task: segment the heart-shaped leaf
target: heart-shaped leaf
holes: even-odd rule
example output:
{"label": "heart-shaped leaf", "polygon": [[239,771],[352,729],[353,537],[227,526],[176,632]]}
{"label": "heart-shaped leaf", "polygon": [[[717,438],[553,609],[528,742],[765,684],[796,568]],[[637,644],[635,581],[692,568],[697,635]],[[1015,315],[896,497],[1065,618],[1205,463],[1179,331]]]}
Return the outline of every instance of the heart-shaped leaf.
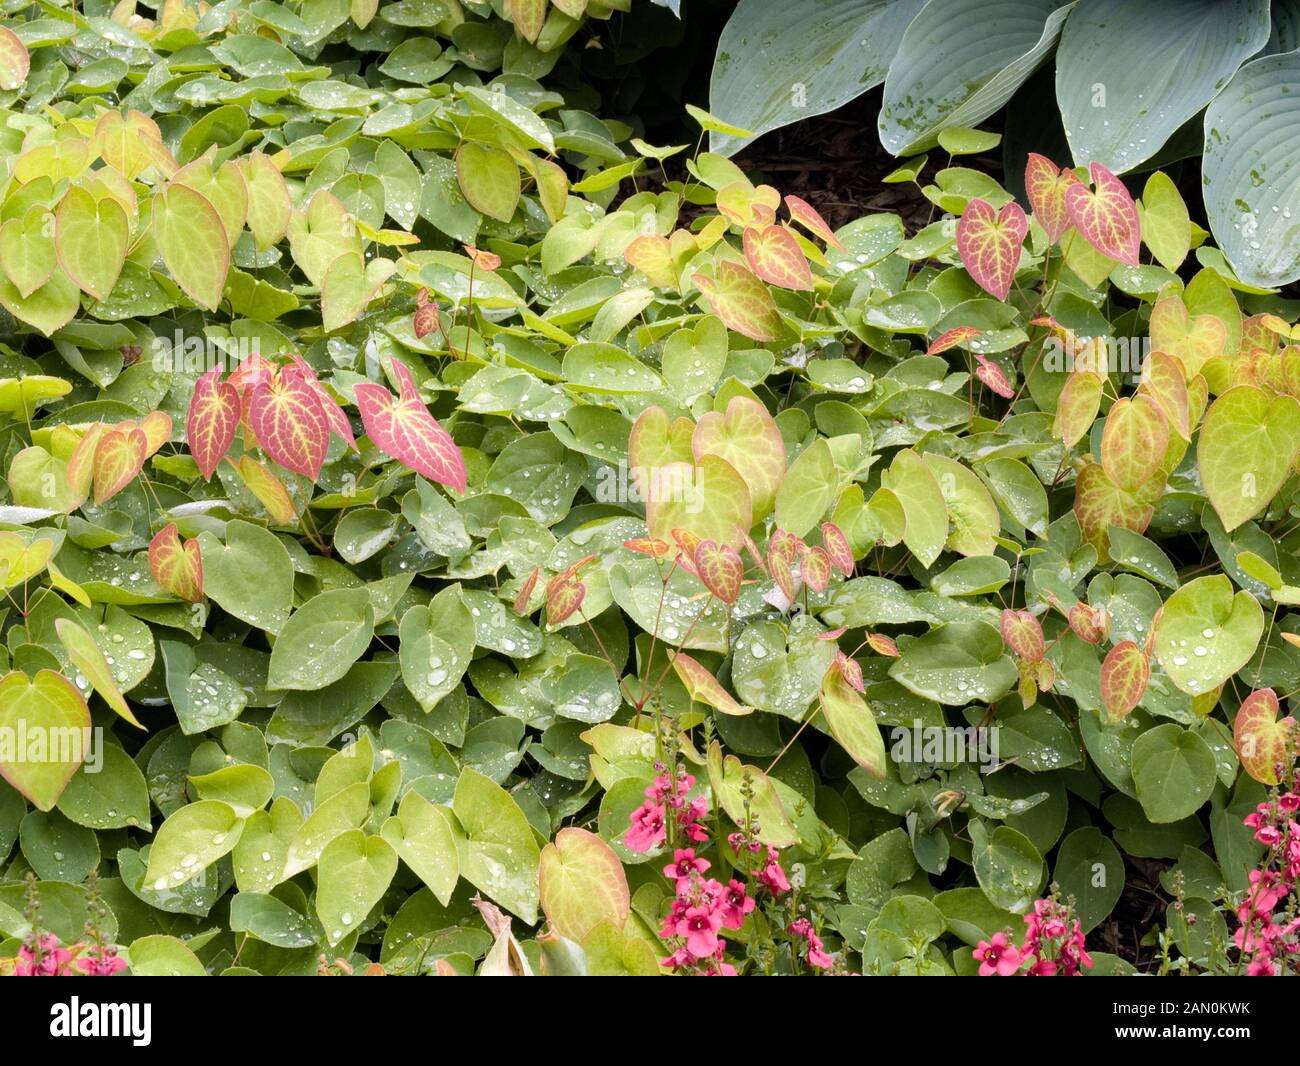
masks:
{"label": "heart-shaped leaf", "polygon": [[0,775],[39,810],[50,811],[89,752],[92,722],[85,701],[70,681],[54,671],[42,668],[31,680],[22,671],[12,671],[0,680]]}
{"label": "heart-shaped leaf", "polygon": [[400,398],[396,401],[384,386],[366,383],[356,385],[354,391],[366,433],[380,450],[432,481],[450,486],[463,495],[467,490],[465,461],[455,442],[430,413],[420,398],[409,372],[401,362],[393,361],[392,369],[399,382]]}
{"label": "heart-shaped leaf", "polygon": [[1279,719],[1280,705],[1277,695],[1271,688],[1253,691],[1243,702],[1233,723],[1234,748],[1246,772],[1256,781],[1271,786],[1279,783],[1279,768],[1285,773],[1291,766],[1296,755],[1297,722],[1289,715]]}
{"label": "heart-shaped leaf", "polygon": [[1134,641],[1128,640],[1116,644],[1103,660],[1100,676],[1100,688],[1103,704],[1111,721],[1118,721],[1126,717],[1139,703],[1146,690],[1150,674],[1150,669],[1147,657]]}
{"label": "heart-shaped leaf", "polygon": [[159,586],[180,599],[193,603],[201,602],[203,598],[203,572],[200,548],[197,540],[191,539],[181,542],[176,523],[168,523],[151,540],[148,551],[148,561],[150,572]]}
{"label": "heart-shaped leaf", "polygon": [[1024,182],[1034,217],[1046,232],[1049,243],[1056,244],[1071,224],[1066,204],[1065,192],[1069,185],[1079,180],[1072,170],[1059,168],[1044,156],[1030,151],[1027,161]]}
{"label": "heart-shaped leaf", "polygon": [[983,199],[973,198],[968,203],[957,225],[957,246],[963,264],[978,285],[999,300],[1006,300],[1013,283],[1028,225],[1024,211],[1013,201],[1007,203],[999,210]]}
{"label": "heart-shaped leaf", "polygon": [[328,448],[330,426],[316,391],[297,367],[282,367],[272,381],[261,380],[252,387],[248,404],[248,420],[261,448],[273,460],[287,469],[314,480],[318,477]]}
{"label": "heart-shaped leaf", "polygon": [[1225,574],[1198,577],[1175,591],[1165,603],[1156,626],[1154,648],[1158,661],[1178,688],[1194,696],[1214,690],[1245,665],[1256,650],[1264,625],[1263,612],[1258,601],[1247,591],[1237,591],[1234,596],[1231,581]]}
{"label": "heart-shaped leaf", "polygon": [[94,499],[97,504],[101,504],[114,496],[134,480],[141,471],[148,454],[148,439],[142,430],[127,423],[110,429],[103,433],[97,444],[93,467]]}
{"label": "heart-shaped leaf", "polygon": [[1271,396],[1253,385],[1238,385],[1217,398],[1205,415],[1197,443],[1198,466],[1205,493],[1228,532],[1264,510],[1285,482],[1300,449],[1300,402],[1289,396]]}
{"label": "heart-shaped leaf", "polygon": [[1089,244],[1104,256],[1134,266],[1139,264],[1140,228],[1136,205],[1120,179],[1095,160],[1089,167],[1094,189],[1081,182],[1070,182],[1065,191],[1066,208],[1070,221]]}

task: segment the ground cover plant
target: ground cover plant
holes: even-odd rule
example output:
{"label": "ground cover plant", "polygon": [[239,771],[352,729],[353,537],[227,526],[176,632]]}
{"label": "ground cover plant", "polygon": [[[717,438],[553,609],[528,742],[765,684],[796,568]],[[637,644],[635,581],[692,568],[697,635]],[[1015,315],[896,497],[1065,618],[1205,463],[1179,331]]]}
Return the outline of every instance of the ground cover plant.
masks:
{"label": "ground cover plant", "polygon": [[[1163,171],[1129,189],[1105,164],[1029,155],[1023,203],[959,156],[996,147],[996,134],[950,129],[942,168],[914,159],[897,176],[933,207],[926,226],[874,211],[832,229],[808,200],[697,144],[652,145],[565,85],[625,3],[186,4],[7,7],[0,44],[0,777],[0,972],[28,975],[659,975],[1283,973],[1295,968],[1300,839],[1291,694],[1300,688],[1295,460],[1300,453],[1300,307],[1283,293],[1239,282]],[[736,129],[692,107],[686,141]]]}

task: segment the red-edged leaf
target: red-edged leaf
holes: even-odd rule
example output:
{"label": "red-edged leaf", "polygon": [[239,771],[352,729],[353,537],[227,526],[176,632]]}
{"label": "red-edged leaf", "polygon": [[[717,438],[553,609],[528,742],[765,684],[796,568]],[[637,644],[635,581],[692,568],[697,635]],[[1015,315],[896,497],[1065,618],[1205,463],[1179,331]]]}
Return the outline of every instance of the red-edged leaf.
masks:
{"label": "red-edged leaf", "polygon": [[844,652],[836,649],[835,665],[846,682],[859,693],[865,693],[865,682],[861,665],[854,659],[848,656]]}
{"label": "red-edged leaf", "polygon": [[808,550],[802,539],[783,529],[778,528],[773,531],[769,539],[768,546],[769,558],[774,553],[781,555],[787,562],[792,564],[801,555]]}
{"label": "red-edged leaf", "polygon": [[895,642],[889,637],[883,634],[875,633],[868,633],[866,639],[868,646],[878,654],[897,659],[901,654]]}
{"label": "red-edged leaf", "polygon": [[253,353],[232,370],[227,380],[239,392],[245,392],[260,382],[271,380],[274,372],[274,365],[259,354]]}
{"label": "red-edged leaf", "polygon": [[438,329],[440,318],[437,306],[432,303],[425,303],[417,309],[413,317],[413,331],[416,338],[421,339]]}
{"label": "red-edged leaf", "polygon": [[1132,398],[1121,398],[1110,408],[1104,425],[1100,449],[1102,466],[1111,482],[1126,492],[1134,492],[1160,470],[1169,444],[1169,423],[1159,405],[1150,396],[1139,394]]}
{"label": "red-edged leaf", "polygon": [[838,239],[820,214],[802,198],[792,195],[787,195],[784,200],[793,220],[815,235],[821,238],[829,245],[841,251],[845,250],[843,243]]}
{"label": "red-edged leaf", "polygon": [[546,19],[547,0],[508,0],[506,11],[509,17],[522,37],[531,43],[537,41]]}
{"label": "red-edged leaf", "polygon": [[1069,375],[1059,395],[1052,432],[1061,438],[1067,449],[1071,448],[1089,432],[1099,412],[1104,380],[1102,375],[1089,371],[1075,371]]}
{"label": "red-edged leaf", "polygon": [[330,427],[330,431],[345,441],[354,451],[358,450],[351,425],[343,409],[320,381],[313,368],[294,352],[291,356],[294,365],[301,373],[317,396]]}
{"label": "red-edged leaf", "polygon": [[548,623],[553,626],[563,623],[579,609],[584,598],[586,590],[586,585],[567,571],[553,577],[548,583],[546,591],[546,614]]}
{"label": "red-edged leaf", "polygon": [[982,383],[997,395],[1007,399],[1014,398],[1015,392],[1003,369],[1000,365],[981,354],[975,353],[977,364],[975,373]]}
{"label": "red-edged leaf", "polygon": [[1271,786],[1279,782],[1279,767],[1285,772],[1290,768],[1296,749],[1297,723],[1293,717],[1287,716],[1279,720],[1280,702],[1272,688],[1254,691],[1243,701],[1235,720],[1233,729],[1234,747],[1246,773],[1260,783]]}
{"label": "red-edged leaf", "polygon": [[1160,351],[1152,351],[1143,368],[1143,381],[1139,391],[1147,393],[1159,406],[1168,420],[1172,429],[1184,440],[1190,440],[1190,398],[1182,365],[1172,356]]}
{"label": "red-edged leaf", "polygon": [[671,549],[669,545],[661,539],[645,537],[647,538],[634,538],[624,541],[624,546],[630,550],[656,558],[666,555]]}
{"label": "red-edged leaf", "polygon": [[1104,609],[1094,608],[1080,600],[1069,610],[1069,625],[1076,636],[1090,644],[1097,644],[1109,634],[1109,619]]}
{"label": "red-edged leaf", "polygon": [[1004,642],[1020,659],[1031,663],[1040,661],[1045,656],[1045,641],[1043,632],[1039,619],[1029,611],[1006,609],[1001,612],[1000,627]]}
{"label": "red-edged leaf", "polygon": [[272,460],[289,470],[314,480],[319,475],[328,447],[330,428],[328,417],[317,393],[300,369],[292,366],[281,368],[272,381],[260,381],[252,390],[249,402],[249,422],[261,448]]}
{"label": "red-edged leaf", "polygon": [[1066,190],[1071,183],[1079,183],[1074,171],[1067,169],[1063,171],[1044,156],[1030,152],[1028,158],[1025,175],[1025,186],[1033,214],[1046,233],[1050,244],[1055,244],[1071,224],[1066,204]]}
{"label": "red-edged leaf", "polygon": [[821,547],[814,547],[800,560],[800,576],[807,585],[816,592],[820,593],[825,591],[831,575],[831,564],[829,554]]}
{"label": "red-edged leaf", "polygon": [[1100,690],[1105,708],[1111,721],[1118,721],[1126,717],[1137,706],[1145,692],[1150,676],[1149,659],[1133,641],[1123,641],[1112,648],[1103,661],[1100,673]]}
{"label": "red-edged leaf", "polygon": [[796,591],[793,574],[790,563],[784,555],[775,551],[769,551],[768,566],[773,579],[788,603],[794,603]]}
{"label": "red-edged leaf", "polygon": [[818,634],[817,639],[823,641],[829,641],[836,640],[848,630],[848,626],[843,625],[831,630]]}
{"label": "red-edged leaf", "polygon": [[693,557],[697,575],[710,592],[725,603],[734,604],[739,594],[743,577],[744,566],[738,553],[728,545],[720,545],[712,540],[703,540],[696,546]]}
{"label": "red-edged leaf", "polygon": [[99,441],[106,428],[102,423],[94,423],[83,434],[68,461],[66,479],[69,487],[80,501],[84,501],[91,491],[94,473],[94,461]]}
{"label": "red-edged leaf", "polygon": [[516,613],[522,616],[528,613],[528,606],[540,576],[540,567],[534,567],[517,592],[514,602],[514,608]]}
{"label": "red-edged leaf", "polygon": [[93,479],[95,503],[101,504],[114,496],[129,484],[141,470],[147,456],[148,442],[145,433],[135,425],[113,427],[102,434],[95,451]]}
{"label": "red-edged leaf", "polygon": [[501,264],[501,260],[499,256],[493,253],[481,250],[471,245],[463,245],[464,250],[477,269],[490,273],[499,268]]}
{"label": "red-edged leaf", "polygon": [[690,565],[691,572],[695,574],[694,563],[694,555],[701,542],[701,538],[687,529],[673,526],[670,533],[685,559]]}
{"label": "red-edged leaf", "polygon": [[838,525],[828,521],[821,525],[822,546],[826,552],[833,567],[846,577],[852,576],[855,566],[852,549],[846,537]]}
{"label": "red-edged leaf", "polygon": [[745,229],[743,236],[744,253],[752,270],[761,279],[785,289],[807,291],[813,288],[812,276],[806,256],[789,230],[776,224],[761,229],[753,227]]}
{"label": "red-edged leaf", "polygon": [[983,335],[983,331],[969,326],[958,326],[946,331],[934,340],[927,349],[926,355],[936,355],[955,347],[964,345],[968,341],[976,337]]}
{"label": "red-edged leaf", "polygon": [[1000,300],[1005,300],[1010,291],[1021,254],[1021,246],[1027,231],[1027,219],[1023,210],[1014,201],[1006,203],[998,212],[987,201],[976,198],[969,201],[957,225],[957,245],[962,262],[973,279],[986,291]]}
{"label": "red-edged leaf", "polygon": [[782,329],[781,320],[771,294],[760,280],[747,268],[730,260],[724,260],[718,265],[716,281],[703,274],[694,274],[691,279],[699,289],[713,314],[730,329],[758,342],[769,342],[777,339]]}
{"label": "red-edged leaf", "polygon": [[1089,244],[1105,256],[1133,266],[1139,265],[1140,229],[1136,204],[1122,182],[1100,163],[1092,162],[1090,172],[1095,191],[1081,182],[1070,183],[1065,191],[1065,203],[1070,221]]}
{"label": "red-edged leaf", "polygon": [[170,440],[173,424],[171,416],[164,411],[152,411],[145,415],[136,425],[145,433],[147,444],[146,457],[151,456],[159,450],[163,444]]}
{"label": "red-edged leaf", "polygon": [[197,540],[191,539],[182,543],[175,523],[169,523],[158,532],[150,542],[147,555],[150,572],[159,586],[178,598],[194,604],[203,600],[203,574],[201,556]]}
{"label": "red-edged leaf", "polygon": [[636,238],[628,244],[624,251],[624,258],[631,267],[642,272],[653,285],[662,288],[676,288],[676,283],[672,247],[667,238],[647,233]]}
{"label": "red-edged leaf", "polygon": [[767,575],[767,567],[764,555],[752,539],[748,532],[742,532],[742,540],[745,548],[761,571]]}
{"label": "red-edged leaf", "polygon": [[239,394],[234,384],[219,381],[221,370],[218,365],[205,373],[197,380],[186,418],[186,437],[193,457],[205,480],[210,480],[234,439],[240,419],[241,408]]}
{"label": "red-edged leaf", "polygon": [[420,398],[407,367],[395,360],[391,366],[399,382],[400,398],[396,401],[384,386],[371,383],[357,384],[354,390],[366,433],[380,450],[432,481],[450,486],[463,495],[467,489],[467,471],[464,458],[451,436],[434,418]]}
{"label": "red-edged leaf", "polygon": [[754,708],[740,704],[702,664],[683,652],[677,652],[672,659],[672,666],[693,701],[705,703],[722,713],[735,716],[751,714]]}

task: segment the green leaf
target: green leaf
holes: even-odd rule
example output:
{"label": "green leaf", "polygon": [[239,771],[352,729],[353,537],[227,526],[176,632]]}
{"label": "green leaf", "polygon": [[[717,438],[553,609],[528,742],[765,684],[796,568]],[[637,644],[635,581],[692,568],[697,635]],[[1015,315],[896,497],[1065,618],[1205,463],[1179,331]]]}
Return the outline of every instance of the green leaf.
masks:
{"label": "green leaf", "polygon": [[458,838],[461,874],[488,897],[531,925],[536,921],[539,902],[537,877],[540,855],[531,827],[523,812],[507,792],[484,775],[466,766],[462,771],[454,793],[453,810],[465,836]]}
{"label": "green leaf", "polygon": [[316,595],[289,618],[278,635],[270,658],[268,684],[271,688],[306,690],[318,690],[341,678],[368,647],[373,635],[373,614],[369,594],[363,589],[337,589]]}
{"label": "green leaf", "polygon": [[357,828],[338,835],[325,846],[318,861],[319,886],[316,897],[316,912],[331,945],[337,944],[363,922],[385,893],[397,869],[398,857],[392,846],[381,837],[368,836]]}
{"label": "green leaf", "polygon": [[483,214],[503,222],[510,222],[520,198],[521,180],[518,167],[510,155],[501,149],[473,142],[466,142],[457,150],[455,158],[457,179],[462,193],[470,205]]}
{"label": "green leaf", "polygon": [[205,594],[231,614],[272,634],[278,634],[289,617],[293,596],[293,567],[286,549],[274,535],[262,527],[236,520],[226,524],[226,545],[205,530],[198,537],[202,561]]}
{"label": "green leaf", "polygon": [[1206,413],[1197,444],[1198,467],[1207,496],[1228,532],[1265,509],[1288,477],[1300,447],[1300,402],[1291,396],[1269,394],[1254,385],[1238,385],[1219,396]]}
{"label": "green leaf", "polygon": [[1213,691],[1249,662],[1255,651],[1264,627],[1263,611],[1258,601],[1247,591],[1234,591],[1228,576],[1218,574],[1194,579],[1173,593],[1163,607],[1155,634],[1155,655],[1177,688],[1194,696]]}
{"label": "green leaf", "polygon": [[383,824],[382,835],[406,864],[433,892],[443,906],[448,906],[459,875],[459,859],[455,835],[448,817],[443,808],[435,806],[413,789],[405,794],[396,815],[389,818]]}
{"label": "green leaf", "polygon": [[998,826],[990,835],[981,822],[971,821],[971,829],[973,865],[977,880],[986,897],[994,906],[1020,915],[1029,910],[1041,891],[1045,875],[1042,857],[1028,838],[1008,826]]}
{"label": "green leaf", "polygon": [[[22,672],[16,670],[0,678],[0,733],[6,740],[0,748],[0,775],[41,811],[51,810],[88,753],[87,745],[91,736],[91,719],[85,702],[70,681],[50,669],[40,669],[31,680]],[[27,739],[21,749],[19,737]]]}
{"label": "green leaf", "polygon": [[229,804],[214,800],[202,800],[182,807],[166,819],[158,831],[150,851],[147,870],[144,879],[146,885],[156,891],[173,890],[192,879],[231,851],[236,846],[244,821]]}
{"label": "green leaf", "polygon": [[1095,827],[1085,826],[1074,831],[1063,841],[1058,852],[1052,880],[1059,884],[1064,896],[1072,896],[1076,902],[1076,912],[1085,933],[1092,930],[1111,914],[1125,887],[1125,867],[1119,849]]}
{"label": "green leaf", "polygon": [[101,763],[92,773],[90,767],[84,765],[70,780],[58,800],[58,809],[73,822],[96,830],[146,826],[150,820],[150,803],[148,790],[143,773],[126,752],[116,744],[104,743],[101,748]]}
{"label": "green leaf", "polygon": [[1196,812],[1210,796],[1217,779],[1214,755],[1201,736],[1172,722],[1148,730],[1135,740],[1132,753],[1132,770],[1138,799],[1148,817],[1155,823],[1175,822]]}
{"label": "green leaf", "polygon": [[1009,691],[1016,683],[1017,671],[1010,658],[1004,654],[1002,638],[994,627],[982,622],[952,622],[902,646],[902,654],[889,669],[890,676],[916,695],[949,705],[962,706],[972,702],[991,704]]}
{"label": "green leaf", "polygon": [[204,196],[187,186],[176,184],[158,192],[154,197],[152,224],[161,254],[169,272],[186,295],[202,308],[215,310],[221,298],[230,264],[230,247],[221,217],[213,206]]}
{"label": "green leaf", "polygon": [[206,976],[206,971],[202,963],[190,948],[177,937],[166,935],[150,935],[137,939],[132,943],[128,952],[131,973],[136,976],[153,977],[177,977]]}
{"label": "green leaf", "polygon": [[795,458],[776,492],[775,509],[777,526],[797,536],[803,536],[818,524],[836,497],[839,484],[839,478],[833,455],[826,439],[819,438]]}
{"label": "green leaf", "polygon": [[474,618],[459,596],[459,589],[453,586],[442,590],[429,606],[413,606],[403,615],[399,630],[401,671],[405,685],[423,709],[429,711],[458,685],[468,666],[475,646]]}

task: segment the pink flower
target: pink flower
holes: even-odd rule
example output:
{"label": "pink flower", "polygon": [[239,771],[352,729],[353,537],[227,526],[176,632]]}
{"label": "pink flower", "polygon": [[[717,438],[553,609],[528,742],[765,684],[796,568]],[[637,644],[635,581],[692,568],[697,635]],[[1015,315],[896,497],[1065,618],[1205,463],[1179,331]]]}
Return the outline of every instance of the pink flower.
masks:
{"label": "pink flower", "polygon": [[811,966],[821,969],[831,969],[835,963],[831,955],[825,952],[822,940],[815,934],[810,934],[807,960]]}
{"label": "pink flower", "polygon": [[733,879],[723,892],[720,903],[724,927],[730,930],[738,930],[743,926],[746,916],[756,908],[755,900],[747,896],[746,887],[743,882]]}
{"label": "pink flower", "polygon": [[631,819],[631,824],[624,836],[624,844],[631,851],[638,853],[646,853],[666,840],[666,831],[663,808],[649,800],[634,812]]}
{"label": "pink flower", "polygon": [[108,946],[101,949],[97,955],[93,951],[77,961],[77,965],[86,975],[95,976],[112,976],[128,967],[125,960],[118,956],[116,947]]}
{"label": "pink flower", "polygon": [[980,941],[972,952],[973,958],[981,963],[979,970],[980,976],[989,976],[993,975],[1008,976],[1015,974],[1023,961],[1019,948],[1009,943],[1005,934],[1000,932],[993,935],[990,941]]}
{"label": "pink flower", "polygon": [[758,874],[758,880],[775,895],[779,895],[789,891],[791,886],[778,860],[779,854],[775,848],[769,847],[767,860],[763,868]]}
{"label": "pink flower", "polygon": [[677,923],[676,934],[686,939],[686,947],[696,958],[703,958],[713,955],[719,946],[718,932],[722,925],[722,917],[709,907],[697,906],[687,908],[683,916]]}
{"label": "pink flower", "polygon": [[15,972],[15,976],[64,976],[68,966],[72,960],[72,952],[59,946],[58,938],[51,934],[46,934],[40,937],[39,944],[41,956],[38,962],[36,951],[30,943],[25,943],[19,951]]}
{"label": "pink flower", "polygon": [[693,848],[677,849],[674,853],[674,861],[662,869],[665,877],[676,882],[676,891],[680,896],[689,890],[693,875],[697,874],[701,875],[711,867],[711,863],[702,857],[697,858]]}

